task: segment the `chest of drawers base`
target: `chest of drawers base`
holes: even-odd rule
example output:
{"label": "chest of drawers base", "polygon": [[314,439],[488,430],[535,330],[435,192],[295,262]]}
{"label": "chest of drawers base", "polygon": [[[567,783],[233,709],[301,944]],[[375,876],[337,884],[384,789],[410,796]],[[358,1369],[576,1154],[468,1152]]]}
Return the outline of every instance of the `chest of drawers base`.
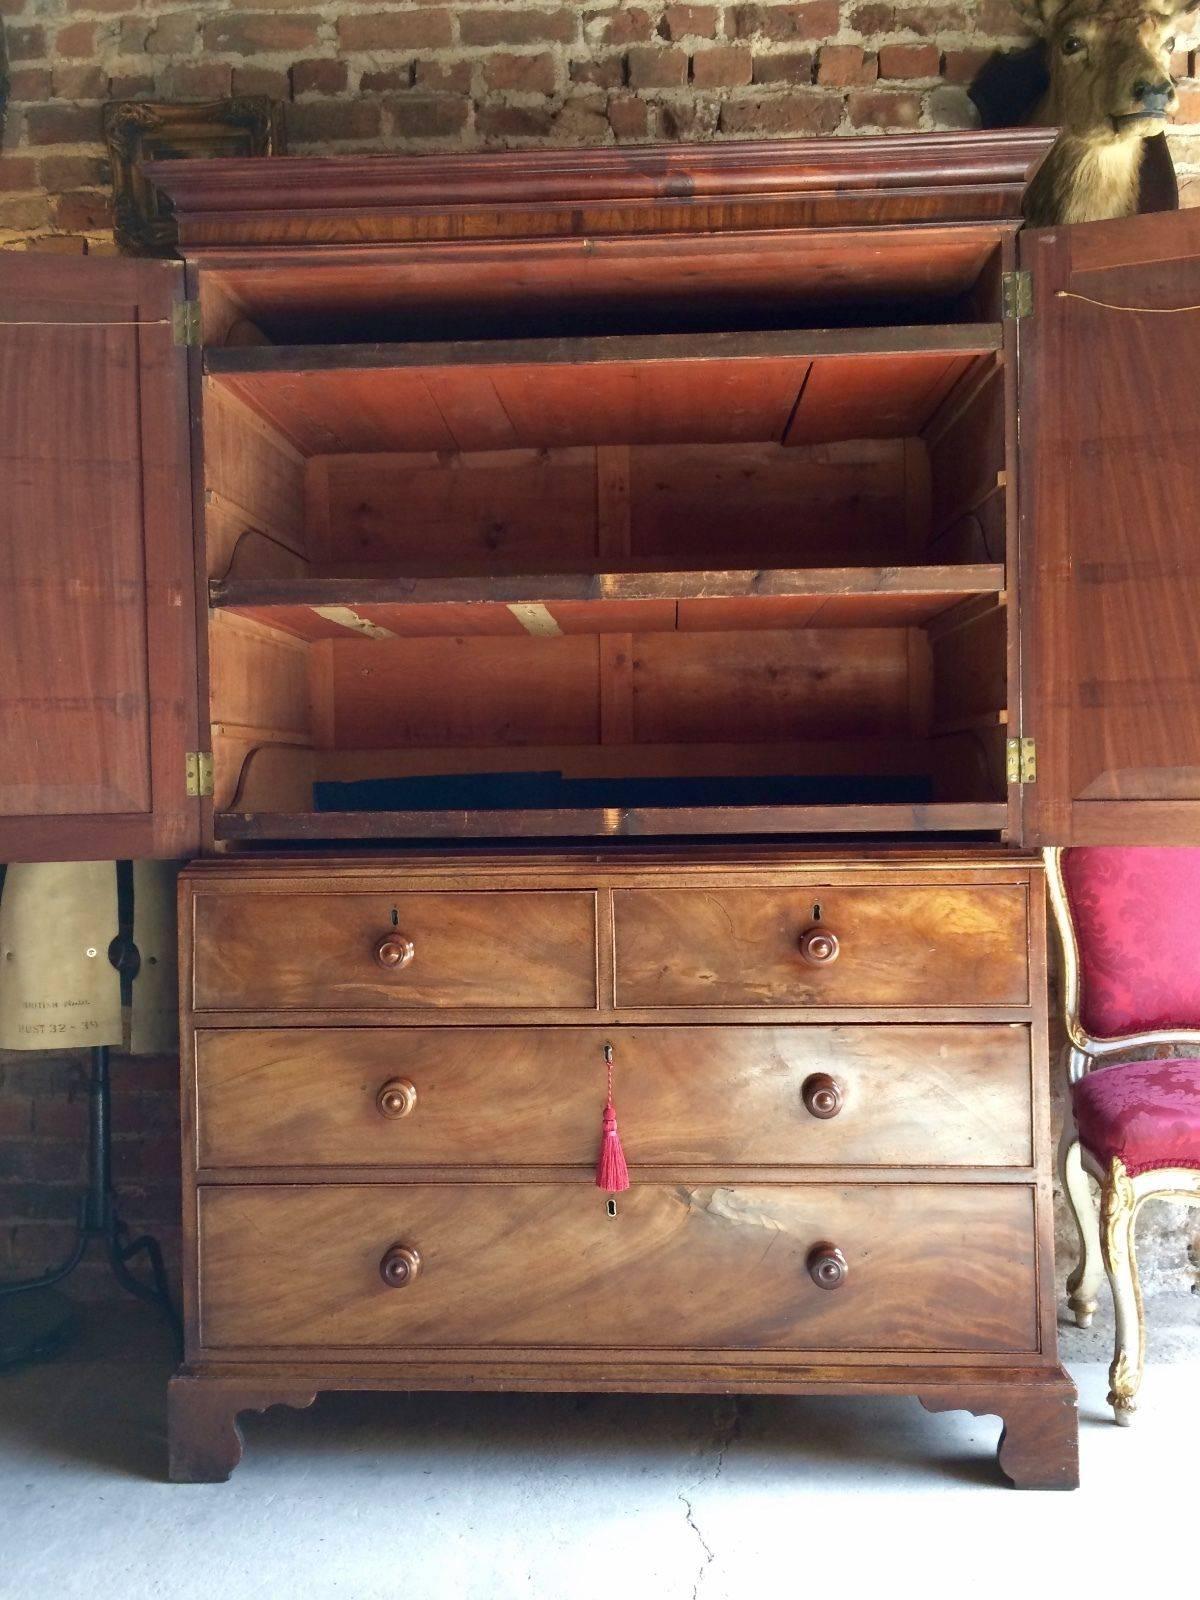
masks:
{"label": "chest of drawers base", "polygon": [[[689,1393],[917,1395],[928,1408],[1002,1416],[1001,1469],[1020,1486],[1073,1486],[1077,1476],[1075,1395],[1055,1353],[1042,883],[1038,861],[999,852],[833,854],[756,851],[301,858],[199,863],[182,877],[186,1361],[170,1388],[171,1475],[182,1482],[223,1480],[241,1456],[239,1412],[308,1403],[322,1390],[497,1390]],[[593,1184],[609,1046],[631,1187],[612,1204]]]}

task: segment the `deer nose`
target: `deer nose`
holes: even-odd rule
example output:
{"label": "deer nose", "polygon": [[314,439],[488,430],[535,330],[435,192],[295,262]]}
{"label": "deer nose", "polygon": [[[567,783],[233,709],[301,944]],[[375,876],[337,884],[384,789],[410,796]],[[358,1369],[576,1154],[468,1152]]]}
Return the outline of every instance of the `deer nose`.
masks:
{"label": "deer nose", "polygon": [[1170,103],[1173,89],[1172,82],[1168,78],[1155,83],[1145,79],[1140,79],[1132,85],[1132,97],[1135,103],[1139,103],[1143,111],[1150,113],[1166,112]]}

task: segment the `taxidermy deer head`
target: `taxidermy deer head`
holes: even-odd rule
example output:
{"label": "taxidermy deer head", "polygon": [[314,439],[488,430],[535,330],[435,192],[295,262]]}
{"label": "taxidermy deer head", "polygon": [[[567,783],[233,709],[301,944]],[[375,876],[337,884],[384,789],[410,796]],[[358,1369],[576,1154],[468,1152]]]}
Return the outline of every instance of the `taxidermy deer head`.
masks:
{"label": "taxidermy deer head", "polygon": [[1138,210],[1139,177],[1148,140],[1161,138],[1178,105],[1169,65],[1179,20],[1200,5],[1198,0],[1061,0],[1013,0],[1017,8],[1044,34],[1049,87],[1030,121],[1062,128],[1062,137],[1031,186],[1025,207],[1029,222],[1039,225],[1127,216]]}

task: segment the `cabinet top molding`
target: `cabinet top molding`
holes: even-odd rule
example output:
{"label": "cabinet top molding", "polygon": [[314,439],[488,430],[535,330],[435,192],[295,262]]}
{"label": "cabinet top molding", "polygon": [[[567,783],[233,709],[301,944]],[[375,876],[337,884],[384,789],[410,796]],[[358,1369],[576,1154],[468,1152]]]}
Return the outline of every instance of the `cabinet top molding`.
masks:
{"label": "cabinet top molding", "polygon": [[461,154],[201,159],[148,162],[143,171],[174,201],[183,251],[238,245],[353,244],[601,236],[789,228],[966,223],[1017,223],[1025,190],[1055,140],[1055,129],[1029,129],[856,137]]}

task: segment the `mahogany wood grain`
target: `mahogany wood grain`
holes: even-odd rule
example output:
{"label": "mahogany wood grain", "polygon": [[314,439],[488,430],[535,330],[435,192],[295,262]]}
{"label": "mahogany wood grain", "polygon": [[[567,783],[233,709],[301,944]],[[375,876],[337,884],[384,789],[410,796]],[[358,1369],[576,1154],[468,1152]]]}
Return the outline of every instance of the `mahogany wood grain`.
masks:
{"label": "mahogany wood grain", "polygon": [[922,133],[838,140],[727,141],[723,146],[659,145],[382,159],[372,157],[276,158],[267,183],[259,161],[197,160],[149,163],[145,171],[174,202],[184,246],[326,244],[429,238],[446,242],[575,234],[728,233],[773,226],[835,227],[1019,219],[1022,191],[1051,147],[1055,130],[1022,129],[965,133]]}
{"label": "mahogany wood grain", "polygon": [[[201,1168],[337,1166],[390,1167],[466,1164],[485,1168],[530,1164],[594,1166],[604,1091],[603,1044],[614,1043],[614,1087],[625,1154],[635,1173],[654,1165],[1028,1166],[1031,1162],[1030,1043],[1024,1027],[839,1025],[803,1027],[537,1028],[200,1030],[195,1041],[197,1163]],[[410,1109],[400,1118],[380,1114],[379,1091],[399,1077],[411,1085]],[[836,1116],[808,1109],[808,1086],[824,1076],[838,1083]]]}
{"label": "mahogany wood grain", "polygon": [[[620,1197],[617,1217],[608,1216],[602,1194],[579,1186],[398,1185],[206,1186],[199,1191],[200,1341],[205,1351],[480,1346],[496,1349],[631,1347],[650,1351],[719,1349],[992,1352],[1029,1352],[1038,1345],[1031,1191],[1013,1185],[636,1185]],[[813,1285],[806,1261],[815,1242],[835,1243],[847,1260],[846,1282],[832,1295]],[[399,1294],[380,1281],[380,1259],[397,1243],[420,1251],[421,1274]]]}
{"label": "mahogany wood grain", "polygon": [[[1027,898],[1021,888],[900,887],[880,884],[869,887],[778,890],[761,888],[699,890],[635,888],[614,891],[616,1001],[623,1006],[873,1005],[1026,1004],[1029,1000]],[[836,960],[815,965],[802,959],[800,939],[817,924],[836,933],[841,946]]]}
{"label": "mahogany wood grain", "polygon": [[0,256],[0,470],[6,504],[6,532],[0,544],[0,716],[5,731],[0,776],[0,861],[184,855],[199,844],[199,805],[185,790],[185,752],[198,747],[198,699],[186,352],[173,344],[171,315],[183,294],[183,270],[176,262],[51,258],[7,252]]}
{"label": "mahogany wood grain", "polygon": [[1025,579],[1024,642],[1028,655],[1028,734],[1038,738],[1039,782],[1025,797],[1026,838],[1042,844],[1184,844],[1194,842],[1200,823],[1200,636],[1195,625],[1194,595],[1200,570],[1190,529],[1196,497],[1194,391],[1190,376],[1200,355],[1200,316],[1110,309],[1191,307],[1200,301],[1200,217],[1183,212],[1088,229],[1044,230],[1025,236],[1021,260],[1033,273],[1036,312],[1020,332]]}
{"label": "mahogany wood grain", "polygon": [[[195,907],[194,1005],[244,1010],[298,1007],[343,1010],[370,1005],[403,1009],[452,1006],[585,1007],[596,1005],[595,896],[586,892],[405,893],[399,876],[397,892],[272,895],[199,895]],[[391,972],[381,969],[375,958],[377,940],[394,932],[413,942],[413,960]]]}

